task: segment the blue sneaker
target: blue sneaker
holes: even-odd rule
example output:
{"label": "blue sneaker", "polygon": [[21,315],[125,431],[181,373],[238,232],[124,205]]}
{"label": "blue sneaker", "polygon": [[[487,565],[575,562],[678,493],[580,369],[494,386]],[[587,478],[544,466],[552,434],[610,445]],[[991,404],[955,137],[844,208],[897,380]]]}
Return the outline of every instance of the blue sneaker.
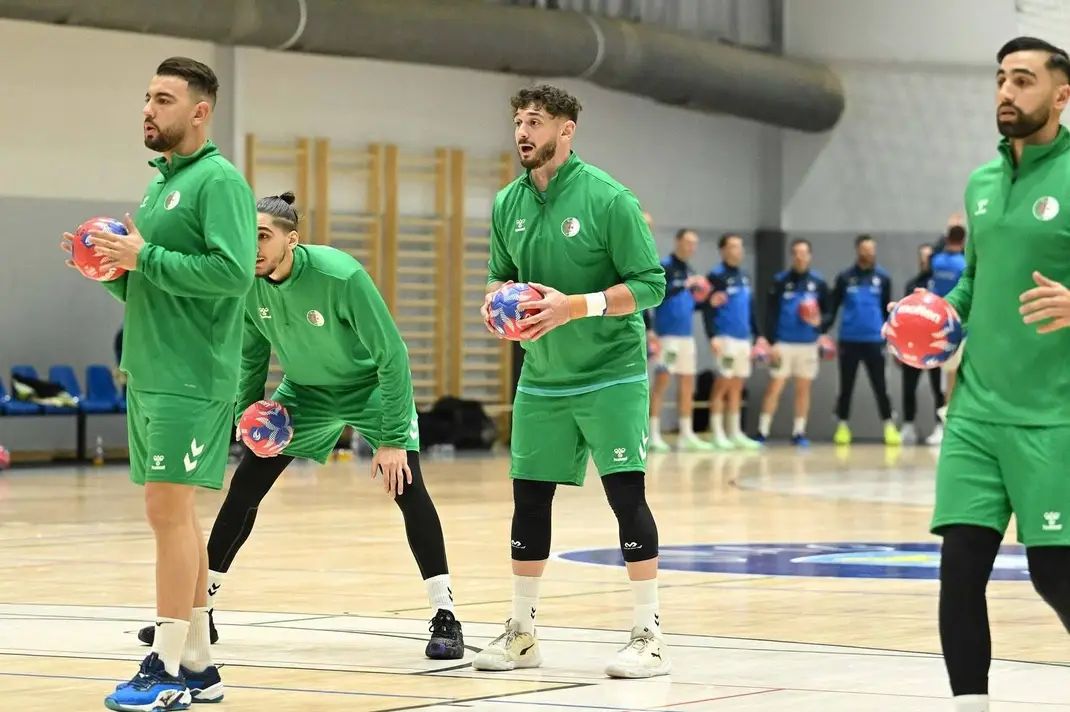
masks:
{"label": "blue sneaker", "polygon": [[188,687],[190,691],[193,703],[217,703],[222,701],[224,697],[224,688],[217,667],[213,665],[200,672],[194,672],[184,666],[180,667],[180,675],[185,678]]}
{"label": "blue sneaker", "polygon": [[162,661],[156,653],[151,653],[142,662],[139,671],[129,682],[118,685],[115,691],[104,700],[106,708],[119,712],[169,712],[173,710],[188,710],[191,703],[191,695],[185,680],[167,673]]}
{"label": "blue sneaker", "polygon": [[810,446],[810,442],[806,436],[801,434],[795,434],[792,439],[792,443],[796,446],[802,448],[806,448]]}

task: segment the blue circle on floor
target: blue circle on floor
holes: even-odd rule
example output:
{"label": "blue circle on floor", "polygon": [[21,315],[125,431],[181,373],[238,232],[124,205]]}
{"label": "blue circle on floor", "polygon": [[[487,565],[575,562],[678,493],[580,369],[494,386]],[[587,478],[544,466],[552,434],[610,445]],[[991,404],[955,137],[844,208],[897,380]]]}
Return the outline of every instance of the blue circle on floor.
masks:
{"label": "blue circle on floor", "polygon": [[[939,542],[875,543],[803,543],[709,544],[666,546],[659,547],[659,569],[697,572],[785,576],[894,579],[939,579],[940,547]],[[991,576],[991,580],[1028,581],[1029,575],[1025,551],[1021,545],[1007,545],[1001,547]],[[611,566],[624,566],[624,560],[618,548],[572,550],[559,554],[559,558],[575,562]]]}

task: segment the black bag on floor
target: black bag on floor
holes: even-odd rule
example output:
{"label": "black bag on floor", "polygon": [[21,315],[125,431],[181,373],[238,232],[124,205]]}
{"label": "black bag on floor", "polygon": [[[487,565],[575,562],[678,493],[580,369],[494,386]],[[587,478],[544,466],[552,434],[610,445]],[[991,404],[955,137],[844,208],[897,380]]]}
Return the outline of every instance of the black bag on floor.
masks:
{"label": "black bag on floor", "polygon": [[492,419],[487,415],[479,402],[448,396],[439,399],[432,407],[430,411],[418,413],[420,432],[421,447],[428,447],[441,444],[453,445],[457,450],[490,450],[498,436],[498,428]]}

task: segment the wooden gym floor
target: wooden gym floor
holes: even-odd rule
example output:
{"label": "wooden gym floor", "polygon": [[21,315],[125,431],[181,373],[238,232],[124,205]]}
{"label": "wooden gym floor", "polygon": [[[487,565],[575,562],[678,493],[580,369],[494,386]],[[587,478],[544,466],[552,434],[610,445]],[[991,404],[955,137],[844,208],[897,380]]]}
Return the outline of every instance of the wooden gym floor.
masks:
{"label": "wooden gym floor", "polygon": [[[466,660],[443,664],[422,657],[430,612],[395,506],[368,477],[368,459],[291,467],[261,507],[255,531],[231,570],[216,604],[221,641],[213,649],[228,689],[222,710],[659,710],[735,712],[788,709],[799,712],[933,712],[950,710],[937,633],[936,539],[927,533],[936,452],[927,448],[815,447],[804,454],[776,445],[757,455],[652,455],[647,489],[662,544],[661,611],[675,667],[672,676],[643,681],[609,681],[601,671],[630,628],[630,592],[618,556],[615,521],[596,482],[559,492],[554,511],[554,558],[547,570],[539,621],[545,661],[542,669],[495,674],[472,671],[473,652],[497,635],[510,610],[509,547],[510,490],[504,456],[426,459],[424,470],[444,525],[455,593],[469,648]],[[141,490],[128,481],[123,467],[11,471],[0,478],[0,710],[96,710],[115,682],[129,678],[145,651],[133,633],[153,615],[153,543],[142,513]],[[1070,711],[1070,640],[1025,579],[1024,560],[1010,533],[989,592],[994,631],[993,711]],[[222,495],[205,493],[198,504],[207,533]]]}

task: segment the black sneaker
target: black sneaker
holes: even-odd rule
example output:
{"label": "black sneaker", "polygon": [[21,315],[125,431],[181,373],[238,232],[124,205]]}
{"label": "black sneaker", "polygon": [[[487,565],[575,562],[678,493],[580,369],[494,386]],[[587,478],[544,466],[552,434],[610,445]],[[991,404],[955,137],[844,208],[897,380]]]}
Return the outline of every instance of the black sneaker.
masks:
{"label": "black sneaker", "polygon": [[425,650],[425,655],[429,658],[437,660],[450,660],[464,658],[464,647],[462,627],[451,612],[444,609],[439,609],[429,626],[431,637]]}
{"label": "black sneaker", "polygon": [[[137,636],[140,641],[145,644],[150,646],[154,644],[155,625],[149,625],[139,630]],[[214,623],[214,616],[213,618],[214,609],[208,610],[210,633],[210,644],[216,644],[218,640],[218,633]]]}

